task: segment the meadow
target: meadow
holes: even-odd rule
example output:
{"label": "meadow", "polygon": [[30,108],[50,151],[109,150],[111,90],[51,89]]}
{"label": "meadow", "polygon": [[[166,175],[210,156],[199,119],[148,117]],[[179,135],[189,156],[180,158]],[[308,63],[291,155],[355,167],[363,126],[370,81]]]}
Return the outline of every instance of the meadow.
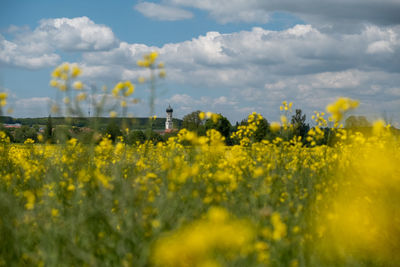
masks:
{"label": "meadow", "polygon": [[[99,142],[84,144],[73,138],[63,144],[37,144],[28,139],[24,144],[11,144],[5,133],[0,133],[0,266],[294,266],[397,266],[400,261],[400,168],[400,139],[382,120],[374,123],[371,136],[345,130],[340,123],[346,111],[357,106],[357,101],[341,97],[337,102],[327,107],[329,118],[323,113],[315,113],[316,126],[307,133],[307,146],[299,137],[287,138],[278,137],[271,141],[255,142],[253,136],[262,117],[258,113],[249,114],[247,125],[241,126],[233,135],[238,145],[226,146],[220,132],[210,129],[204,137],[184,129],[166,142],[127,145],[121,137],[114,142],[104,135]],[[290,111],[292,104],[283,102],[281,123],[271,123],[271,131],[289,132],[293,126],[285,118],[285,113]],[[112,91],[116,97],[121,91],[121,108],[126,107],[127,98],[132,92],[130,83],[122,83]],[[322,128],[330,123],[336,142],[330,146],[318,144],[325,134]],[[208,115],[217,121],[219,116],[201,113],[203,117]],[[53,82],[54,86],[67,90],[62,84]],[[78,91],[83,88],[81,84],[74,84]]]}

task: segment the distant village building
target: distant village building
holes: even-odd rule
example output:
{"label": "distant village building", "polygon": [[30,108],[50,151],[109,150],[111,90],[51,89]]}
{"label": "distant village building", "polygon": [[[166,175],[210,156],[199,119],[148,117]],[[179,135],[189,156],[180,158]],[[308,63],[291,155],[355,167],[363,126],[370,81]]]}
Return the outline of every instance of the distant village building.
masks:
{"label": "distant village building", "polygon": [[173,129],[173,125],[172,116],[173,110],[170,105],[169,105],[167,109],[166,110],[167,115],[165,125],[165,132],[171,132]]}
{"label": "distant village building", "polygon": [[21,124],[20,123],[16,123],[14,124],[4,124],[2,125],[6,128],[21,128]]}

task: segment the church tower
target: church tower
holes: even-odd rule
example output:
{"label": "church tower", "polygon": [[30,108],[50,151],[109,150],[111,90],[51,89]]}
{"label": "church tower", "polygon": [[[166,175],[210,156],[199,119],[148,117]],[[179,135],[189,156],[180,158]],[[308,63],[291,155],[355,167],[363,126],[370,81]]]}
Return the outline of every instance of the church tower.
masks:
{"label": "church tower", "polygon": [[165,130],[172,130],[173,128],[172,116],[173,110],[170,105],[169,105],[167,109],[166,108],[167,118],[166,116]]}

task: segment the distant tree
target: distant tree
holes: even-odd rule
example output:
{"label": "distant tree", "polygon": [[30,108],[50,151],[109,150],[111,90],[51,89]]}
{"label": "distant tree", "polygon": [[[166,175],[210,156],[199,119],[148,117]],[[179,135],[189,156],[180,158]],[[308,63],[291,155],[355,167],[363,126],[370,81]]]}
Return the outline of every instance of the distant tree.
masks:
{"label": "distant tree", "polygon": [[[270,139],[270,127],[268,122],[267,119],[263,118],[262,119],[257,126],[257,129],[254,134],[253,139],[254,137],[254,142],[259,142],[265,139]],[[240,124],[241,125],[248,125],[247,119],[243,119]]]}
{"label": "distant tree", "polygon": [[268,119],[263,118],[260,122],[254,135],[254,138],[256,142],[259,142],[265,139],[268,139],[268,137],[270,133],[270,126],[267,120]]}
{"label": "distant tree", "polygon": [[24,125],[20,127],[22,128],[17,128],[15,131],[15,142],[22,143],[26,141],[29,138],[35,141],[36,143],[37,139],[37,133],[35,129],[25,125]]}
{"label": "distant tree", "polygon": [[232,127],[231,124],[227,118],[220,114],[219,115],[218,121],[214,122],[212,119],[208,119],[206,120],[204,125],[206,131],[212,129],[214,129],[220,132],[222,136],[224,136],[226,140],[227,144],[230,144],[230,135],[232,131]]}
{"label": "distant tree", "polygon": [[51,115],[49,115],[48,118],[46,126],[44,135],[46,142],[52,143],[54,142],[53,133],[53,125]]}
{"label": "distant tree", "polygon": [[13,118],[9,116],[0,116],[0,125],[1,123],[10,124],[15,123]]}
{"label": "distant tree", "polygon": [[158,133],[154,131],[151,131],[149,135],[147,136],[147,140],[149,140],[153,142],[154,143],[163,142],[164,140],[162,136]]}
{"label": "distant tree", "polygon": [[122,136],[123,135],[121,130],[119,126],[117,124],[115,120],[111,120],[104,131],[104,134],[109,135],[111,140],[115,141],[118,136]]}
{"label": "distant tree", "polygon": [[53,131],[53,142],[56,143],[64,143],[72,137],[72,133],[73,131],[71,127],[66,125],[56,125]]}
{"label": "distant tree", "polygon": [[15,142],[14,137],[14,130],[11,130],[11,129],[4,127],[0,122],[0,131],[3,132],[9,137],[10,141],[11,142]]}
{"label": "distant tree", "polygon": [[144,143],[146,139],[146,137],[142,130],[134,130],[129,133],[126,138],[126,143],[129,144],[136,144],[137,142],[142,143]]}
{"label": "distant tree", "polygon": [[202,120],[199,118],[199,114],[202,112],[198,110],[184,116],[183,119],[182,124],[182,128],[186,128],[188,130],[196,132],[199,135],[204,135],[205,133],[204,120]]}
{"label": "distant tree", "polygon": [[351,115],[353,116],[349,116],[345,121],[345,128],[355,128],[366,127],[370,127],[371,125],[371,123],[367,120],[365,116],[357,116]]}
{"label": "distant tree", "polygon": [[302,114],[302,110],[300,109],[296,109],[295,113],[292,117],[291,119],[291,123],[293,126],[293,135],[296,136],[301,136],[303,141],[305,140],[306,135],[310,128],[309,125],[305,123],[306,119],[306,115],[304,114]]}
{"label": "distant tree", "polygon": [[178,131],[171,131],[173,132],[165,133],[164,132],[163,139],[165,141],[166,141],[171,137],[176,137],[178,133]]}

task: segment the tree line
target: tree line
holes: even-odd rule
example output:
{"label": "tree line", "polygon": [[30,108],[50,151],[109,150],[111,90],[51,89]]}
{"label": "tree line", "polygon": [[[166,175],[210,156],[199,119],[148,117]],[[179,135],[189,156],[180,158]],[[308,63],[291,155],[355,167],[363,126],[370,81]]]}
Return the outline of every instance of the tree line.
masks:
{"label": "tree line", "polygon": [[[101,137],[106,135],[114,141],[121,137],[128,144],[144,143],[145,141],[150,140],[155,143],[167,141],[170,136],[175,136],[180,129],[185,128],[190,131],[194,132],[199,136],[206,135],[207,130],[214,129],[218,131],[225,137],[225,141],[227,145],[234,145],[239,142],[230,136],[238,130],[239,126],[248,125],[247,118],[233,125],[223,114],[218,114],[218,120],[214,120],[210,118],[205,118],[201,119],[201,111],[197,110],[184,116],[182,120],[175,118],[173,122],[175,131],[165,133],[163,130],[165,126],[165,118],[159,118],[153,119],[149,129],[149,118],[136,118],[132,119],[122,118],[69,118],[61,117],[33,118],[15,119],[11,117],[0,117],[0,130],[6,133],[12,142],[18,143],[22,143],[29,138],[36,142],[57,143],[63,143],[72,138],[76,138],[85,143],[98,142]],[[295,137],[300,137],[304,144],[307,144],[306,138],[307,134],[310,129],[310,125],[306,121],[306,116],[301,109],[296,109],[294,114],[289,118],[292,127],[284,131],[275,131],[271,130],[270,124],[265,117],[259,123],[253,137],[255,142],[259,142],[263,140],[267,140],[271,141],[280,136],[283,140],[289,140]],[[371,134],[371,123],[363,116],[349,116],[345,121],[345,128],[355,131],[359,131],[366,135]],[[319,141],[318,145],[335,143],[335,135],[330,133],[333,130],[327,127],[322,129],[325,133],[323,139]],[[2,123],[9,124],[16,123],[20,123],[22,127],[16,128],[5,128]]]}

